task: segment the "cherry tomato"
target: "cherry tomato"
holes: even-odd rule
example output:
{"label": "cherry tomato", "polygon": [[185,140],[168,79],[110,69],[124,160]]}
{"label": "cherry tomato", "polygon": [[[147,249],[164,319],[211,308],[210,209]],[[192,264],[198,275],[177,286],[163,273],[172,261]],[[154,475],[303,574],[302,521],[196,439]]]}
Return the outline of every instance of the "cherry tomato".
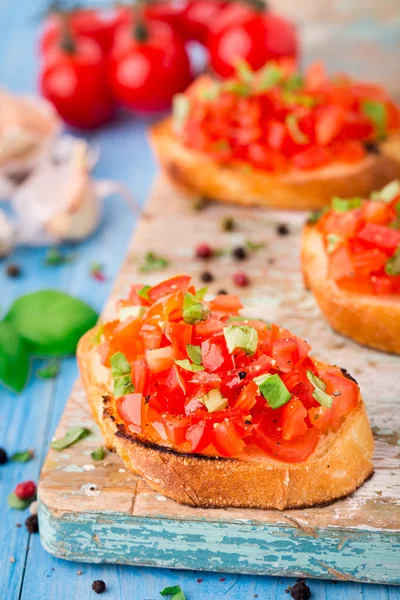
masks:
{"label": "cherry tomato", "polygon": [[[80,9],[68,14],[69,24],[71,32],[74,36],[81,37],[89,37],[98,43],[104,53],[108,53],[111,49],[113,43],[117,19],[116,13],[107,14],[94,9]],[[63,32],[63,15],[53,13],[46,19],[39,43],[39,49],[42,55],[48,52],[53,45],[60,42]]]}
{"label": "cherry tomato", "polygon": [[250,17],[239,23],[226,28],[222,32],[210,35],[208,43],[210,54],[210,62],[214,72],[223,77],[231,77],[235,71],[235,64],[238,59],[243,59],[251,66],[253,70],[257,70],[264,66],[267,61],[290,57],[296,60],[298,51],[298,42],[294,26],[284,18],[276,14],[267,12]]}
{"label": "cherry tomato", "polygon": [[60,45],[54,45],[46,54],[40,75],[40,85],[43,95],[51,102],[62,119],[70,126],[83,129],[93,129],[109,121],[114,109],[114,103],[107,85],[102,52],[97,43],[87,38],[77,38],[69,48],[65,49]]}
{"label": "cherry tomato", "polygon": [[189,0],[185,9],[181,17],[181,25],[183,33],[186,39],[190,39],[205,44],[209,35],[210,27],[214,23],[218,21],[221,14],[221,10],[228,2],[220,0]]}
{"label": "cherry tomato", "polygon": [[192,77],[190,67],[189,58],[184,44],[167,24],[154,21],[143,26],[137,26],[134,35],[130,26],[123,27],[117,32],[115,44],[111,56],[109,73],[110,83],[116,98],[124,105],[134,111],[145,112],[158,112],[168,109],[175,94],[184,91],[191,81]]}

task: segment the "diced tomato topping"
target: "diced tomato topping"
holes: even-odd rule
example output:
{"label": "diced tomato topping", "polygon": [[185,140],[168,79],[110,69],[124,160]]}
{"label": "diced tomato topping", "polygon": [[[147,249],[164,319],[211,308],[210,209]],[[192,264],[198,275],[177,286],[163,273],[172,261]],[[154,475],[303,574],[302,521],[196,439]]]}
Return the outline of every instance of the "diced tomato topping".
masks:
{"label": "diced tomato topping", "polygon": [[[124,371],[130,369],[132,392],[115,400],[119,417],[132,433],[144,435],[150,440],[177,448],[182,453],[194,452],[233,458],[240,457],[248,448],[249,454],[260,451],[279,460],[294,462],[304,461],[315,449],[320,435],[331,429],[338,429],[347,415],[359,402],[358,387],[336,368],[319,370],[309,355],[311,348],[307,342],[293,335],[287,329],[256,319],[245,319],[238,314],[241,304],[236,296],[221,296],[203,305],[211,310],[211,317],[193,322],[193,313],[187,315],[184,303],[186,290],[193,295],[197,293],[187,276],[178,276],[149,289],[139,285],[132,287],[129,297],[120,306],[140,306],[144,309],[137,312],[137,316],[104,324],[97,349],[103,364],[110,368],[110,357],[121,352],[127,360],[120,363]],[[261,390],[264,375],[278,376],[291,395],[285,405],[272,409]],[[237,338],[238,346],[233,348],[226,342],[233,330],[224,333],[225,328],[243,327],[243,322],[257,334],[258,343],[251,351]],[[308,379],[308,370],[324,380],[328,394],[332,395],[332,408],[323,410],[313,395],[315,389]],[[370,251],[361,245],[357,250],[359,260]],[[115,382],[126,373],[111,372]],[[144,294],[146,304],[137,304]]]}
{"label": "diced tomato topping", "polygon": [[282,407],[281,414],[281,418],[282,436],[284,440],[291,440],[303,435],[307,432],[307,426],[305,419],[307,416],[307,411],[300,400],[297,398],[293,398],[289,402]]}
{"label": "diced tomato topping", "polygon": [[117,400],[117,410],[120,417],[123,421],[134,427],[136,432],[139,433],[142,431],[142,414],[143,410],[142,393],[133,393],[122,397]]}
{"label": "diced tomato topping", "polygon": [[241,454],[245,446],[245,444],[241,438],[233,422],[224,420],[224,421],[212,430],[212,442],[219,455],[227,457],[235,457]]}
{"label": "diced tomato topping", "polygon": [[160,373],[166,371],[172,367],[173,363],[173,350],[172,346],[168,346],[168,347],[156,349],[157,350],[147,350],[145,354],[147,364],[151,373],[154,374]]}
{"label": "diced tomato topping", "polygon": [[360,294],[372,294],[381,295],[400,294],[400,272],[398,267],[390,267],[391,262],[395,262],[394,255],[400,252],[400,196],[397,183],[393,182],[381,193],[385,200],[379,198],[379,192],[375,192],[370,200],[360,198],[340,199],[333,199],[332,208],[317,221],[317,227],[324,236],[327,250],[328,268],[328,277],[336,281],[339,286],[347,291]]}

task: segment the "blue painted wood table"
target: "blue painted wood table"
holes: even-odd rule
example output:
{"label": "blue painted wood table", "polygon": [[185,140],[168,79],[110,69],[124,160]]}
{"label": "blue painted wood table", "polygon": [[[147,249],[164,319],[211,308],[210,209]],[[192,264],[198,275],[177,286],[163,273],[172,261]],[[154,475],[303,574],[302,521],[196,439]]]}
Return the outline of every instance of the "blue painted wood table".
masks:
{"label": "blue painted wood table", "polygon": [[[190,600],[203,600],[225,598],[229,600],[272,599],[285,597],[284,590],[295,582],[287,578],[246,576],[228,574],[185,572],[148,568],[66,562],[52,557],[42,548],[38,535],[29,535],[23,524],[27,514],[7,508],[7,495],[20,480],[37,479],[52,436],[77,373],[75,359],[63,360],[61,372],[57,379],[45,382],[34,375],[40,363],[33,364],[31,382],[19,397],[0,389],[0,445],[11,453],[26,448],[33,448],[36,459],[26,464],[10,463],[0,468],[0,511],[3,516],[0,538],[0,600],[44,600],[56,598],[60,600],[83,599],[94,597],[91,587],[92,580],[103,579],[107,584],[107,593],[104,597],[110,599],[155,600],[164,586],[179,584]],[[98,310],[102,308],[124,255],[134,224],[134,218],[122,200],[112,197],[106,204],[102,227],[90,240],[73,250],[76,256],[72,263],[54,268],[44,266],[45,250],[18,249],[11,258],[0,263],[1,306],[3,310],[22,293],[47,287],[62,289],[87,300]],[[112,177],[127,183],[142,204],[148,193],[155,169],[145,137],[145,123],[122,119],[89,138],[100,145],[101,158],[95,172],[99,176]],[[33,48],[36,34],[35,14],[41,6],[37,0],[25,0],[19,3],[12,0],[0,0],[0,83],[18,92],[35,89],[36,67]],[[400,597],[400,589],[388,586],[311,581],[313,597],[317,600],[343,599],[348,600],[393,600]],[[90,264],[94,261],[104,263],[107,279],[104,283],[95,281],[89,275]],[[10,260],[22,266],[22,277],[13,281],[5,276],[5,267]]]}

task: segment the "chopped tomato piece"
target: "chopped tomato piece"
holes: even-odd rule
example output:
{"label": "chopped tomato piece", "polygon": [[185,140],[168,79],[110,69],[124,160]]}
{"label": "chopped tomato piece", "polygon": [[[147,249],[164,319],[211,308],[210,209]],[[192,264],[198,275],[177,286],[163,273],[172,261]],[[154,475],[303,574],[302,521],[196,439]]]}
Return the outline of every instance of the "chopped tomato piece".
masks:
{"label": "chopped tomato piece", "polygon": [[304,462],[316,449],[319,439],[318,433],[315,428],[307,429],[305,434],[293,440],[283,440],[279,434],[270,427],[265,427],[263,421],[259,425],[254,425],[253,437],[254,443],[270,456],[279,460],[294,463]]}
{"label": "chopped tomato piece", "polygon": [[279,339],[272,344],[272,355],[276,362],[277,368],[284,373],[291,371],[299,359],[298,345],[295,337],[291,337],[284,339]]}
{"label": "chopped tomato piece", "polygon": [[142,429],[143,397],[141,393],[133,393],[122,397],[117,400],[117,410],[119,415],[123,421],[134,427],[136,432],[141,433]]}
{"label": "chopped tomato piece", "polygon": [[204,420],[192,425],[187,429],[186,434],[186,440],[191,443],[191,448],[192,452],[201,452],[211,444],[212,440],[212,424]]}
{"label": "chopped tomato piece", "polygon": [[219,454],[226,457],[236,457],[243,451],[245,444],[241,438],[233,422],[225,420],[212,430],[212,443]]}
{"label": "chopped tomato piece", "polygon": [[172,346],[168,346],[168,347],[156,349],[157,350],[147,350],[145,354],[146,356],[146,361],[151,373],[156,374],[167,370],[171,368],[173,364],[173,350]]}
{"label": "chopped tomato piece", "polygon": [[179,276],[173,277],[153,287],[148,291],[148,295],[151,301],[154,302],[167,295],[174,292],[178,289],[185,293],[188,289],[190,281],[190,277],[185,275],[181,275]]}
{"label": "chopped tomato piece", "polygon": [[293,164],[297,167],[304,170],[310,170],[317,169],[326,165],[329,161],[331,157],[331,153],[325,147],[314,145],[296,154],[292,158]]}
{"label": "chopped tomato piece", "polygon": [[370,274],[381,269],[387,261],[387,255],[381,251],[376,248],[374,248],[361,252],[352,254],[352,258],[351,258],[354,269],[355,275],[362,277]]}
{"label": "chopped tomato piece", "polygon": [[188,428],[190,425],[190,419],[186,417],[167,415],[163,416],[164,426],[166,434],[167,439],[173,444],[178,446],[182,444],[186,441],[186,435]]}
{"label": "chopped tomato piece", "polygon": [[259,390],[257,384],[253,381],[252,381],[244,387],[241,391],[236,401],[234,406],[241,411],[246,414],[253,408],[256,403],[257,395],[259,395]]}
{"label": "chopped tomato piece", "polygon": [[228,294],[218,294],[209,304],[211,311],[224,312],[228,313],[231,315],[237,314],[239,310],[243,308],[242,304],[237,296]]}
{"label": "chopped tomato piece", "polygon": [[191,344],[193,327],[192,325],[184,323],[166,322],[164,330],[167,338],[172,343],[175,359],[183,359],[187,358],[187,345]]}
{"label": "chopped tomato piece", "polygon": [[316,108],[316,120],[315,129],[316,141],[319,145],[324,146],[328,144],[340,134],[345,118],[345,112],[342,107],[335,105],[327,105]]}
{"label": "chopped tomato piece", "polygon": [[232,356],[229,353],[223,336],[219,335],[218,336],[214,336],[208,340],[204,341],[201,346],[202,356],[202,364],[207,371],[213,372],[230,370],[233,366]]}
{"label": "chopped tomato piece", "polygon": [[300,400],[298,398],[294,398],[282,407],[280,416],[282,429],[282,436],[284,440],[291,440],[296,438],[305,434],[307,430],[307,426],[305,419],[307,416],[307,411]]}
{"label": "chopped tomato piece", "polygon": [[135,387],[136,392],[144,393],[147,387],[149,375],[149,370],[146,363],[145,359],[140,359],[132,362],[132,381]]}
{"label": "chopped tomato piece", "polygon": [[347,246],[341,245],[330,255],[329,268],[329,277],[336,280],[340,279],[344,277],[351,277],[355,275],[352,259],[350,252]]}
{"label": "chopped tomato piece", "polygon": [[367,244],[371,247],[380,249],[391,254],[394,253],[400,244],[400,230],[392,229],[383,225],[371,223],[367,223],[358,234],[357,238]]}

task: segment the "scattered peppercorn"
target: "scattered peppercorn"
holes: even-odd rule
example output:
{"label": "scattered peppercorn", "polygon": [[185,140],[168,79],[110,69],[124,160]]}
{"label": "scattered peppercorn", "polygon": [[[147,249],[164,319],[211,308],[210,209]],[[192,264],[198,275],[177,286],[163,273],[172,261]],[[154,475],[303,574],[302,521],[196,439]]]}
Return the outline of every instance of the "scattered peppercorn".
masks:
{"label": "scattered peppercorn", "polygon": [[226,581],[226,578],[223,577],[218,579],[220,580],[218,581],[222,582]]}
{"label": "scattered peppercorn", "polygon": [[276,225],[276,231],[278,235],[283,236],[289,235],[290,231],[290,230],[287,224],[283,223]]}
{"label": "scattered peppercorn", "polygon": [[13,278],[19,278],[22,272],[20,266],[17,264],[10,263],[12,264],[7,265],[6,269],[6,273],[8,277]]}
{"label": "scattered peppercorn", "polygon": [[238,373],[238,375],[241,380],[245,378],[247,375],[248,374],[244,371],[242,371]]}
{"label": "scattered peppercorn", "polygon": [[192,206],[193,210],[200,211],[204,210],[208,205],[210,202],[207,198],[201,197],[194,199]]}
{"label": "scattered peppercorn", "polygon": [[34,533],[38,533],[39,529],[38,520],[38,516],[35,514],[31,514],[25,521],[25,525],[28,532],[32,534]]}
{"label": "scattered peppercorn", "polygon": [[233,218],[229,216],[223,218],[221,226],[222,226],[222,230],[228,232],[232,231],[236,229],[236,224]]}
{"label": "scattered peppercorn", "polygon": [[249,285],[250,281],[247,275],[243,272],[236,272],[233,276],[233,280],[236,285],[240,287],[244,287]]}
{"label": "scattered peppercorn", "polygon": [[206,271],[202,273],[200,277],[201,281],[205,283],[209,283],[213,281],[214,279],[214,277],[212,273],[208,271]]}
{"label": "scattered peppercorn", "polygon": [[6,463],[8,459],[8,457],[6,451],[2,448],[0,448],[0,465],[2,465]]}
{"label": "scattered peppercorn", "polygon": [[245,260],[247,258],[248,254],[245,248],[240,246],[233,249],[232,254],[233,258],[239,261]]}
{"label": "scattered peppercorn", "polygon": [[26,481],[18,484],[14,490],[14,494],[21,500],[27,500],[31,498],[35,495],[36,491],[36,484],[32,481]]}
{"label": "scattered peppercorn", "polygon": [[311,592],[310,588],[306,584],[304,579],[300,579],[290,590],[290,594],[293,599],[296,600],[308,600],[311,596]]}
{"label": "scattered peppercorn", "polygon": [[206,259],[210,258],[211,257],[213,253],[212,249],[209,244],[205,243],[201,243],[203,244],[199,244],[196,248],[196,252],[195,253],[197,258]]}
{"label": "scattered peppercorn", "polygon": [[226,290],[222,289],[218,291],[217,294],[218,295],[226,295],[229,293]]}
{"label": "scattered peppercorn", "polygon": [[369,141],[364,141],[363,144],[366,151],[372,154],[380,154],[380,150],[379,146],[376,142],[368,140]]}
{"label": "scattered peppercorn", "polygon": [[95,580],[94,582],[93,580],[92,587],[93,591],[99,594],[103,593],[106,589],[106,585],[104,581],[100,580]]}
{"label": "scattered peppercorn", "polygon": [[271,256],[268,260],[268,264],[272,265],[275,264],[275,259],[272,257]]}

